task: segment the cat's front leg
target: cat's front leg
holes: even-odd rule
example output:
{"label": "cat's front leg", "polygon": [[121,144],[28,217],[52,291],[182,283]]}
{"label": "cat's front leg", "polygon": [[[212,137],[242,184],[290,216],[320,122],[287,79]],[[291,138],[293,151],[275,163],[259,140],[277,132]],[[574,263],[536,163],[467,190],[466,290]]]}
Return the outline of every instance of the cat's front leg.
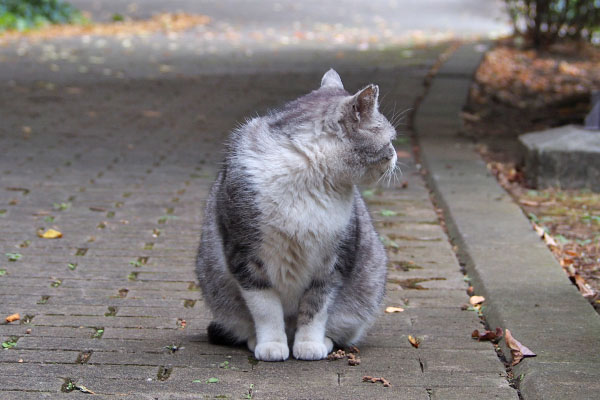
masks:
{"label": "cat's front leg", "polygon": [[256,343],[253,338],[249,343],[249,347],[253,346],[255,356],[258,360],[267,361],[281,361],[286,360],[289,356],[289,351],[285,329],[283,308],[278,294],[272,289],[256,289],[252,290],[243,290],[242,294],[253,318],[256,332]]}
{"label": "cat's front leg", "polygon": [[325,336],[326,325],[328,317],[328,308],[330,300],[331,290],[327,285],[325,281],[313,281],[310,286],[301,299],[299,307],[297,326],[293,347],[293,354],[295,358],[303,360],[319,360],[325,358],[329,352],[333,350],[333,343],[330,338]]}

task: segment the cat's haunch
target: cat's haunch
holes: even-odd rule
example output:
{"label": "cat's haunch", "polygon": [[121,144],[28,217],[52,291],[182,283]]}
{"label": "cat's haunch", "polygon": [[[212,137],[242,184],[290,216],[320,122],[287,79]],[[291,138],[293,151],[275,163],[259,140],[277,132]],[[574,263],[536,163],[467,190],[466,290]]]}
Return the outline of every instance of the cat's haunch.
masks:
{"label": "cat's haunch", "polygon": [[289,343],[295,358],[306,360],[324,359],[334,346],[357,345],[377,316],[384,295],[386,275],[386,253],[356,185],[363,182],[374,182],[394,173],[397,157],[392,142],[396,130],[378,110],[379,87],[370,84],[353,95],[345,91],[339,75],[331,68],[322,78],[320,88],[263,116],[252,119],[233,132],[227,146],[226,159],[210,192],[206,207],[196,270],[205,301],[214,315],[208,329],[209,340],[216,344],[246,344],[258,360],[279,361],[289,358]]}

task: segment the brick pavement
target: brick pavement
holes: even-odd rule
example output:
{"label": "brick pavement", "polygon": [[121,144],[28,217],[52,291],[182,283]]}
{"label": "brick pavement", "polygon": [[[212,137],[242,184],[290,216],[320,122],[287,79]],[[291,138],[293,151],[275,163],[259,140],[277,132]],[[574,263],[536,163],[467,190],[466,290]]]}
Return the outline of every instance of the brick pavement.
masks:
{"label": "brick pavement", "polygon": [[[22,321],[0,325],[0,340],[12,348],[0,350],[0,399],[66,398],[84,394],[68,382],[84,386],[102,398],[160,399],[181,398],[405,398],[413,399],[516,398],[516,393],[507,383],[504,370],[491,345],[471,340],[470,331],[481,327],[476,314],[459,308],[468,301],[462,273],[410,154],[411,146],[405,135],[398,143],[406,184],[369,190],[366,197],[380,233],[385,237],[390,257],[387,305],[404,307],[404,313],[383,314],[362,345],[360,366],[350,366],[344,361],[265,363],[255,361],[246,349],[208,345],[204,331],[209,319],[196,284],[193,270],[204,199],[222,157],[220,149],[228,131],[242,118],[315,88],[323,68],[317,66],[306,73],[211,75],[182,78],[61,82],[54,87],[29,81],[18,82],[0,92],[0,294],[0,318],[19,311]],[[340,71],[348,89],[373,81],[381,85],[384,111],[408,109],[423,90],[421,81],[435,58],[435,52],[421,65],[399,64],[392,68],[376,68],[363,64]],[[41,228],[55,227],[65,235],[60,239],[41,239],[35,233]],[[392,382],[392,388],[360,381],[363,375],[382,376]],[[418,350],[409,344],[408,334],[423,339]],[[10,262],[4,253],[21,253],[19,261]]]}

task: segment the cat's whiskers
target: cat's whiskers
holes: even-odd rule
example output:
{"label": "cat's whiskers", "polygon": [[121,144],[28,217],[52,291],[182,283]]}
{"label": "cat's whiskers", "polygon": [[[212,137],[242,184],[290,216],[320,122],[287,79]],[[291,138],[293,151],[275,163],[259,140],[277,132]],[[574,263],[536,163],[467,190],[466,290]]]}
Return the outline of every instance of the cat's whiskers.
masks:
{"label": "cat's whiskers", "polygon": [[396,128],[400,125],[404,125],[405,126],[409,124],[401,123],[406,116],[407,113],[413,110],[413,108],[409,108],[397,114],[395,112],[390,121],[390,124],[395,128]]}

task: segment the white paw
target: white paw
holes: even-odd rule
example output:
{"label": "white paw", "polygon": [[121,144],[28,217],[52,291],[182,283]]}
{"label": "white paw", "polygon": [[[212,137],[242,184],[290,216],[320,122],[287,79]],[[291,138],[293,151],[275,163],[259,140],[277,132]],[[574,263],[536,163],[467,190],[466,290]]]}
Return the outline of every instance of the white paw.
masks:
{"label": "white paw", "polygon": [[255,336],[251,336],[247,341],[247,346],[250,351],[253,352],[255,351],[256,343],[256,338]]}
{"label": "white paw", "polygon": [[323,342],[313,341],[303,341],[301,342],[295,342],[293,346],[293,354],[295,358],[302,360],[318,360],[326,358],[328,353],[330,352],[334,345],[331,342],[331,348],[328,349],[329,345]]}
{"label": "white paw", "polygon": [[264,342],[256,345],[254,352],[256,359],[264,361],[281,361],[286,360],[289,356],[289,349],[286,343],[274,342]]}
{"label": "white paw", "polygon": [[331,353],[333,349],[334,345],[333,341],[328,337],[325,337],[325,341],[324,342],[327,349],[327,354]]}

